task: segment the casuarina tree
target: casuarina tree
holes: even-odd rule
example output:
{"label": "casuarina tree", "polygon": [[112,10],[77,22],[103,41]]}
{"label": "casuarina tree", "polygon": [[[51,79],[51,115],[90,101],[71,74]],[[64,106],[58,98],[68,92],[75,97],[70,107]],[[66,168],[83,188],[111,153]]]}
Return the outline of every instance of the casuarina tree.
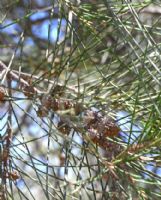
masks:
{"label": "casuarina tree", "polygon": [[98,0],[20,0],[1,0],[0,5],[0,148],[0,200],[37,200],[41,198],[49,200],[74,200],[78,199],[91,200],[120,200],[161,199],[161,96],[160,40],[160,22],[161,9],[159,1],[124,0],[120,1]]}

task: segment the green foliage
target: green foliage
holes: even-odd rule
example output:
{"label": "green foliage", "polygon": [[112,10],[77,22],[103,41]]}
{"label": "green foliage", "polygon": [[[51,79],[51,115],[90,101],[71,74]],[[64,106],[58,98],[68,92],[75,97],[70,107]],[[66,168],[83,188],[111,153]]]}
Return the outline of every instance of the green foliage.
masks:
{"label": "green foliage", "polygon": [[[65,0],[42,1],[42,4],[35,0],[33,1],[9,1],[4,6],[2,1],[0,9],[4,8],[0,21],[0,48],[1,52],[0,59],[0,69],[2,73],[1,86],[5,91],[0,92],[2,125],[1,130],[2,139],[1,146],[1,191],[4,199],[38,199],[42,195],[43,199],[145,199],[161,199],[161,177],[160,173],[161,165],[161,110],[161,103],[160,32],[160,19],[161,7],[155,1],[124,0],[120,1],[94,0],[71,1]],[[47,38],[44,37],[42,29],[36,30],[34,26],[38,29],[43,23],[47,23]],[[122,119],[117,120],[120,111],[129,113]],[[58,21],[55,27],[56,31],[52,32],[54,20]],[[118,123],[120,127],[120,132],[124,132],[124,138],[118,131]],[[93,107],[99,112],[92,111]],[[34,15],[41,16],[34,19]]]}

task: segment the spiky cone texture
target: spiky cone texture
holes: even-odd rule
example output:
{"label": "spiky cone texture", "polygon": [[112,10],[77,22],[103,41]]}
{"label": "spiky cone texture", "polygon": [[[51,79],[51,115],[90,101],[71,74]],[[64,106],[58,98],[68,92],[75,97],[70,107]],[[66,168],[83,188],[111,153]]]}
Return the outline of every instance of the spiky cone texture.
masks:
{"label": "spiky cone texture", "polygon": [[85,114],[84,122],[85,124],[85,128],[89,137],[92,142],[104,150],[105,154],[104,156],[106,157],[108,161],[110,161],[121,152],[122,148],[119,144],[115,143],[108,139],[110,138],[113,138],[115,136],[119,136],[120,129],[119,128],[115,122],[111,118],[104,116],[103,116],[99,113],[88,110],[87,110]]}

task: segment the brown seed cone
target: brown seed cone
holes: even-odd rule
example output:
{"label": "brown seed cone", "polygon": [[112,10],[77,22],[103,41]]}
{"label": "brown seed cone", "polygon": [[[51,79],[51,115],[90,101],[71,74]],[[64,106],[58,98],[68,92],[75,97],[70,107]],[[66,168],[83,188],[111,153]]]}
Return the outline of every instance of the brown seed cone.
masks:
{"label": "brown seed cone", "polygon": [[70,126],[65,122],[61,120],[62,121],[59,121],[57,126],[59,131],[63,134],[68,135],[69,135],[69,134],[71,130]]}
{"label": "brown seed cone", "polygon": [[31,97],[33,97],[33,94],[34,96],[36,92],[35,91],[34,87],[29,85],[30,86],[25,86],[23,90],[24,95],[30,98]]}

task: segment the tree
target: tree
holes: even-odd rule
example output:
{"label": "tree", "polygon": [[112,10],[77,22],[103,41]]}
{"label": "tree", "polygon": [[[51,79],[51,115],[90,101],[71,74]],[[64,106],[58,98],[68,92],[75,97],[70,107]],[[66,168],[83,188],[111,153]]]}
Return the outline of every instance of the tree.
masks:
{"label": "tree", "polygon": [[1,199],[49,199],[122,199],[160,199],[161,193],[160,158],[161,160],[160,99],[160,18],[161,9],[158,4],[149,0],[145,1],[137,1],[124,0],[120,1],[94,0],[80,0],[20,1],[2,0],[0,4],[1,15],[0,34],[0,68],[1,74],[0,97],[0,119],[1,141],[0,150],[1,162],[0,179],[1,183],[0,192]]}

